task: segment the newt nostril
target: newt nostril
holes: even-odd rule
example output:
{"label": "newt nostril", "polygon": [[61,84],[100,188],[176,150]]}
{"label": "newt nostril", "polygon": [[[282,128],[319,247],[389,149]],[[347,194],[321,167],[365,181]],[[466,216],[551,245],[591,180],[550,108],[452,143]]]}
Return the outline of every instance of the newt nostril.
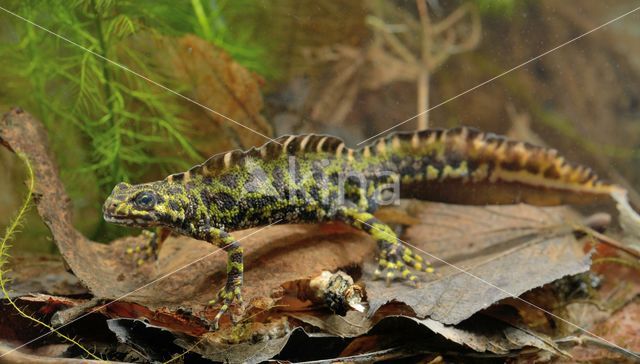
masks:
{"label": "newt nostril", "polygon": [[116,207],[116,203],[114,202],[110,202],[112,203],[108,203],[103,206],[103,211],[114,211]]}

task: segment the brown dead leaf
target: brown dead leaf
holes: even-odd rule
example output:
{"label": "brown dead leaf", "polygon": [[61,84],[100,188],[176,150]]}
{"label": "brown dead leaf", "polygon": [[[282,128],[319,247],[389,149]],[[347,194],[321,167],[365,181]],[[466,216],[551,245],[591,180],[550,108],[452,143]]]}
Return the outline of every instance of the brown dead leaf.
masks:
{"label": "brown dead leaf", "polygon": [[[420,319],[406,315],[400,315],[394,314],[393,310],[386,310],[385,315],[372,319],[363,314],[356,312],[349,312],[346,317],[342,317],[334,315],[323,315],[301,312],[287,314],[328,333],[341,337],[358,337],[372,332],[374,328],[379,327],[375,332],[381,332],[379,326],[383,327],[387,325],[384,321],[394,320],[407,321],[399,326],[406,325],[410,322],[414,322],[451,342],[464,346],[477,352],[489,352],[495,354],[505,354],[528,347],[544,350],[561,355],[566,355],[555,344],[551,339],[541,334],[482,315],[476,315],[463,323],[455,326],[447,325],[429,318]],[[403,335],[392,330],[386,333],[389,337]],[[437,351],[443,348],[433,346],[430,350]],[[416,338],[426,336],[415,334]]]}
{"label": "brown dead leaf", "polygon": [[227,150],[264,144],[272,134],[272,127],[262,115],[263,101],[260,89],[263,81],[260,77],[243,67],[230,57],[225,51],[194,35],[187,35],[180,38],[162,37],[148,35],[149,39],[136,43],[142,47],[152,47],[147,53],[154,55],[160,70],[167,74],[176,87],[181,87],[180,93],[216,112],[211,112],[198,105],[185,101],[185,106],[188,112],[183,118],[191,121],[190,126],[191,130],[187,131],[189,138],[205,156]]}
{"label": "brown dead leaf", "polygon": [[430,319],[418,320],[420,319],[412,319],[417,323],[444,337],[448,340],[469,348],[477,352],[488,352],[496,354],[507,354],[512,351],[518,350],[528,347],[540,349],[559,355],[567,355],[556,346],[551,339],[540,334],[537,334],[529,330],[507,324],[480,316],[458,327],[445,325],[440,322]]}
{"label": "brown dead leaf", "polygon": [[[460,206],[432,203],[412,203],[415,214],[423,223],[409,228],[406,234],[406,240],[428,254],[424,256],[433,261],[440,279],[432,277],[419,288],[411,289],[401,284],[394,284],[388,287],[382,281],[366,281],[371,312],[391,301],[404,302],[414,310],[418,317],[428,317],[446,324],[456,324],[505,297],[518,296],[524,292],[567,275],[580,273],[589,269],[590,264],[589,253],[584,252],[582,245],[572,234],[571,221],[578,221],[577,216],[565,207],[541,208],[524,205],[480,207]],[[374,264],[365,264],[365,271],[370,279]],[[459,269],[435,260],[434,256],[454,265]]]}
{"label": "brown dead leaf", "polygon": [[77,277],[66,271],[59,256],[47,255],[38,255],[32,254],[24,255],[20,254],[12,257],[8,270],[7,275],[11,282],[11,290],[9,293],[10,297],[19,297],[29,293],[37,292],[60,296],[74,296],[88,294],[87,289],[78,281]]}
{"label": "brown dead leaf", "polygon": [[629,195],[625,192],[617,192],[612,195],[616,202],[616,206],[618,210],[620,224],[626,234],[625,241],[628,245],[635,249],[640,249],[640,215],[632,208],[628,199]]}
{"label": "brown dead leaf", "polygon": [[177,339],[175,343],[185,349],[203,356],[203,357],[216,362],[233,363],[260,363],[273,357],[282,351],[284,347],[288,342],[292,335],[305,334],[304,330],[300,328],[291,328],[286,320],[282,319],[264,324],[260,324],[255,327],[251,327],[250,337],[242,342],[238,343],[231,343],[222,341],[219,336],[211,333],[203,335],[200,339]]}
{"label": "brown dead leaf", "polygon": [[[318,225],[284,225],[267,228],[256,233],[257,229],[233,233],[245,248],[245,279],[243,295],[246,302],[270,296],[285,282],[314,276],[327,269],[332,270],[362,261],[363,256],[372,255],[374,247],[363,240],[361,235],[354,233],[336,234],[324,232]],[[127,299],[153,307],[180,307],[191,306],[199,311],[211,299],[226,277],[226,254],[216,247],[203,242],[184,237],[172,237],[166,241],[161,251],[157,262],[138,273],[135,282],[129,282],[129,278],[118,284],[129,291],[140,287],[143,283],[170,275],[148,287],[131,294]],[[134,264],[124,253],[126,248],[140,239],[128,238],[112,244],[113,249],[120,252],[120,261],[129,266],[128,271],[134,271]],[[198,260],[210,254],[206,259]],[[185,267],[195,261],[199,262]]]}
{"label": "brown dead leaf", "polygon": [[39,353],[40,355],[16,351],[11,347],[0,342],[0,357],[3,357],[3,363],[9,364],[32,363],[63,364],[95,364],[106,363],[102,360],[92,360],[84,358],[83,359],[61,358],[51,358],[51,352],[59,353],[61,352],[60,348],[55,348],[58,350],[49,350],[49,352],[42,350],[45,354]]}
{"label": "brown dead leaf", "polygon": [[[388,316],[374,326],[364,315],[356,318],[352,315],[351,320],[345,319],[350,322],[353,336],[336,335],[340,337],[357,337],[340,356],[345,356],[370,353],[389,347],[395,347],[413,355],[420,353],[432,353],[453,351],[461,354],[475,352],[507,356],[524,349],[533,350],[544,350],[554,354],[563,356],[568,355],[555,345],[551,339],[533,332],[485,317],[475,317],[461,328],[445,325],[430,319],[421,320],[404,316]],[[270,358],[281,351],[292,335],[301,334],[307,341],[295,341],[301,345],[313,345],[308,333],[314,332],[314,328],[287,328],[286,321],[280,320],[261,326],[251,340],[231,345],[220,342],[218,336],[206,335],[198,341],[177,341],[178,346],[189,348],[211,360],[229,362],[259,362]],[[312,314],[294,314],[306,321],[319,323],[324,332],[326,322],[322,320],[315,320]],[[369,347],[357,344],[366,341],[374,341]],[[326,338],[336,334],[330,331],[321,335]]]}
{"label": "brown dead leaf", "polygon": [[328,312],[301,311],[299,312],[288,312],[286,315],[319,329],[326,333],[340,337],[347,338],[357,337],[366,333],[373,327],[375,322],[380,320],[368,317],[367,313],[362,313],[355,311],[350,311],[344,316],[335,315]]}
{"label": "brown dead leaf", "polygon": [[[609,320],[619,310],[637,298],[640,294],[640,265],[635,257],[628,255],[625,251],[594,239],[584,249],[594,251],[591,268],[588,273],[555,282],[525,293],[520,297],[547,311],[542,311],[522,301],[514,299],[506,299],[500,302],[517,310],[519,314],[521,323],[534,330],[556,336],[566,336],[576,332],[576,326],[584,328],[591,328]],[[560,316],[571,324],[551,316],[547,312]]]}
{"label": "brown dead leaf", "polygon": [[[33,325],[33,322],[18,314],[10,304],[4,299],[0,301],[0,342],[18,344],[26,342],[47,332],[47,329],[37,325]],[[16,304],[25,312],[34,315],[39,318],[48,317],[57,310],[74,306],[83,301],[65,297],[59,297],[42,294],[34,294],[32,295],[26,295],[15,299]]]}
{"label": "brown dead leaf", "polygon": [[[578,326],[590,328],[616,321],[617,312],[632,304],[640,295],[640,262],[634,257],[630,257],[624,252],[603,244],[598,244],[593,259],[590,278],[594,285],[589,288],[590,295],[583,297],[570,297],[557,303],[551,308],[562,312],[562,316]],[[574,328],[561,322],[555,322],[555,331],[564,335],[574,332]],[[638,346],[635,346],[633,350],[638,351]]]}
{"label": "brown dead leaf", "polygon": [[[634,300],[613,315],[605,322],[600,323],[591,329],[594,334],[598,335],[597,339],[586,335],[574,338],[578,345],[574,347],[569,351],[575,361],[580,362],[596,362],[637,363],[640,358],[640,317],[640,303],[638,299]],[[564,363],[569,362],[568,360],[562,360],[558,363]]]}

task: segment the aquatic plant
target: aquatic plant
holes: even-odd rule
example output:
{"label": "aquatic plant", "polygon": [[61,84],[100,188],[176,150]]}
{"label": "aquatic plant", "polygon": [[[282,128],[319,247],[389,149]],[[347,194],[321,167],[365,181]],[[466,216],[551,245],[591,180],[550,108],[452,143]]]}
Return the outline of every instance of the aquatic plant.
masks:
{"label": "aquatic plant", "polygon": [[16,154],[25,164],[28,176],[27,187],[27,193],[21,206],[12,220],[7,227],[4,234],[0,239],[0,289],[2,290],[3,298],[11,306],[23,317],[54,332],[60,337],[75,345],[88,355],[87,356],[97,360],[102,360],[88,349],[82,345],[75,339],[60,332],[52,326],[29,314],[19,306],[10,295],[8,285],[11,280],[5,276],[9,270],[5,267],[8,261],[9,256],[8,251],[11,246],[11,242],[14,238],[22,224],[28,211],[32,204],[32,197],[35,187],[35,181],[33,169],[30,162],[26,156],[21,153]]}
{"label": "aquatic plant", "polygon": [[230,31],[224,18],[225,12],[236,13],[244,2],[206,2],[195,0],[190,2],[111,0],[76,0],[71,2],[49,1],[12,1],[2,6],[66,39],[62,39],[24,20],[6,14],[0,21],[0,56],[5,67],[0,79],[3,83],[2,104],[20,105],[36,115],[49,128],[53,150],[60,164],[64,181],[77,205],[97,211],[103,198],[117,182],[137,180],[146,175],[157,177],[189,166],[201,157],[186,133],[192,122],[184,117],[185,101],[114,64],[119,64],[161,84],[178,88],[171,76],[158,70],[151,54],[142,54],[136,46],[152,37],[169,37],[195,33],[225,50],[253,70],[262,70],[258,55],[262,55],[256,44],[242,45],[242,33]]}
{"label": "aquatic plant", "polygon": [[477,6],[480,12],[484,15],[494,16],[499,17],[510,17],[512,13],[516,10],[519,5],[525,2],[525,0],[472,0]]}

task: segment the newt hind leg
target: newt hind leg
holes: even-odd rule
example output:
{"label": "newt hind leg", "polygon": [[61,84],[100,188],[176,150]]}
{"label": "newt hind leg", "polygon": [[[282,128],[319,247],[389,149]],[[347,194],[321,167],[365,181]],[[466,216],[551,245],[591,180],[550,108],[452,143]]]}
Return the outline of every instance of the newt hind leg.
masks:
{"label": "newt hind leg", "polygon": [[416,285],[418,277],[411,270],[433,273],[434,269],[424,258],[419,255],[414,253],[411,249],[401,244],[395,233],[389,226],[378,219],[370,213],[361,211],[356,208],[345,207],[341,209],[338,215],[339,219],[348,224],[371,235],[377,241],[379,250],[378,263],[378,267],[374,273],[376,278],[384,278],[388,285],[392,281],[397,278],[408,281]]}

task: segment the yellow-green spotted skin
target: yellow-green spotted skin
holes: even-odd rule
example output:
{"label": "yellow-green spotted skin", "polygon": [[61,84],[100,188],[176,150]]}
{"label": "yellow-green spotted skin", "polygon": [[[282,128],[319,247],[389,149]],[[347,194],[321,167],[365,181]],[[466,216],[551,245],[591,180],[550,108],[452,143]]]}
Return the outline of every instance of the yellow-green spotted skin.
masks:
{"label": "yellow-green spotted skin", "polygon": [[275,223],[315,223],[325,221],[342,221],[371,235],[378,243],[379,251],[377,275],[390,281],[396,278],[413,282],[418,279],[411,271],[433,271],[428,263],[399,242],[393,230],[371,214],[381,205],[381,196],[391,195],[398,197],[473,204],[499,204],[523,202],[540,205],[552,205],[568,202],[586,202],[606,197],[618,187],[601,182],[589,169],[569,164],[553,150],[542,148],[464,127],[449,130],[437,129],[392,134],[360,149],[350,149],[338,138],[322,135],[287,136],[248,151],[233,151],[215,156],[183,173],[174,174],[160,181],[136,185],[119,183],[104,204],[104,218],[110,222],[139,227],[159,226],[224,247],[228,254],[227,283],[217,296],[223,304],[215,323],[231,304],[240,301],[243,268],[242,249],[228,232]]}

